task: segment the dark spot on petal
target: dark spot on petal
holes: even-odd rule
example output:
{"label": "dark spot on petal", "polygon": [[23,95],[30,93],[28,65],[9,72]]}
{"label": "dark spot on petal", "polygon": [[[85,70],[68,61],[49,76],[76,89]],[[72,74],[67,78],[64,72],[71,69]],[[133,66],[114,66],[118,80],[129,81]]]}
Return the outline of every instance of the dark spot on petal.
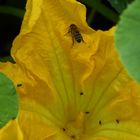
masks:
{"label": "dark spot on petal", "polygon": [[99,121],[99,125],[103,124],[102,123],[100,119]]}
{"label": "dark spot on petal", "polygon": [[118,123],[121,121],[117,120],[115,121]]}
{"label": "dark spot on petal", "polygon": [[84,113],[88,114],[91,113],[87,111]]}
{"label": "dark spot on petal", "polygon": [[82,92],[80,92],[80,95],[84,95],[84,93]]}
{"label": "dark spot on petal", "polygon": [[66,129],[64,128],[61,129],[64,131],[66,131]]}
{"label": "dark spot on petal", "polygon": [[23,85],[21,84],[17,84],[17,87],[21,87]]}
{"label": "dark spot on petal", "polygon": [[74,139],[76,138],[75,135],[72,135],[71,138]]}

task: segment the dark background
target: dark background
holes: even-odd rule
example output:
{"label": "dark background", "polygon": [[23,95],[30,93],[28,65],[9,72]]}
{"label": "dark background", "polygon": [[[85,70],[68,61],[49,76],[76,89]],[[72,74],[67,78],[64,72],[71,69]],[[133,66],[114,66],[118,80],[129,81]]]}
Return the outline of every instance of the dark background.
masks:
{"label": "dark background", "polygon": [[[3,61],[8,61],[9,58],[5,59],[2,59],[10,55],[10,51],[12,44],[13,40],[19,32],[22,21],[23,15],[24,15],[26,0],[0,0],[0,60]],[[87,6],[87,21],[89,25],[90,26],[94,29],[96,30],[98,29],[107,30],[111,27],[117,23],[117,21],[112,21],[103,15],[101,15],[103,14],[97,11],[99,10],[95,10],[91,7],[83,0],[78,0],[83,3]],[[101,0],[101,3],[109,9],[114,12],[119,16],[119,14],[110,4],[107,0]],[[12,10],[7,8],[13,8]],[[14,10],[13,9],[17,10],[14,12],[13,12]],[[18,13],[22,13],[20,14],[18,16]],[[3,7],[5,8],[3,11]]]}

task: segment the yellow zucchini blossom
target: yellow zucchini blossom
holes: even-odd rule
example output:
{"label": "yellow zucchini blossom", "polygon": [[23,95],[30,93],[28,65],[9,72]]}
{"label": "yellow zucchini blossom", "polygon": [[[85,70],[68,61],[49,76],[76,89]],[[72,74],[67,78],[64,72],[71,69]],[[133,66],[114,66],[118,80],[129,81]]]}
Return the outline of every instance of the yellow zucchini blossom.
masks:
{"label": "yellow zucchini blossom", "polygon": [[[0,71],[4,73],[11,78],[15,85],[19,96],[19,112],[17,118],[6,124],[0,131],[0,140],[140,140],[140,86],[132,79],[128,75],[120,61],[116,50],[114,46],[114,35],[115,27],[108,31],[95,31],[89,27],[86,22],[86,7],[80,3],[74,0],[27,0],[26,11],[20,32],[14,41],[11,53],[16,63],[14,64],[9,62],[5,63],[0,63]],[[70,31],[70,25],[76,25],[77,29],[83,38],[82,42],[77,41],[74,32]]]}

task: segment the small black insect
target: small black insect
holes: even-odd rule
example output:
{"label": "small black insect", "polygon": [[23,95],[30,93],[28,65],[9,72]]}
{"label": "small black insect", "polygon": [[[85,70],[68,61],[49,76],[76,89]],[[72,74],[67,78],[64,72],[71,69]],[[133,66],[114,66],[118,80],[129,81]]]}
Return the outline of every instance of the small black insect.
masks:
{"label": "small black insect", "polygon": [[84,95],[84,93],[82,92],[80,92],[80,95]]}
{"label": "small black insect", "polygon": [[75,135],[72,135],[71,138],[74,139],[76,138]]}
{"label": "small black insect", "polygon": [[73,44],[72,42],[72,46],[74,44],[74,40],[78,43],[84,42],[83,38],[78,28],[75,24],[71,24],[69,27],[69,29],[68,33],[71,33]]}
{"label": "small black insect", "polygon": [[116,120],[117,123],[119,123],[119,120]]}
{"label": "small black insect", "polygon": [[12,120],[15,120],[16,118],[17,117],[12,117]]}
{"label": "small black insect", "polygon": [[66,131],[66,129],[64,128],[61,129],[64,131]]}
{"label": "small black insect", "polygon": [[17,87],[21,87],[23,85],[21,84],[17,84]]}
{"label": "small black insect", "polygon": [[91,113],[87,111],[84,113],[88,114]]}
{"label": "small black insect", "polygon": [[100,119],[99,121],[99,125],[103,124],[102,123]]}

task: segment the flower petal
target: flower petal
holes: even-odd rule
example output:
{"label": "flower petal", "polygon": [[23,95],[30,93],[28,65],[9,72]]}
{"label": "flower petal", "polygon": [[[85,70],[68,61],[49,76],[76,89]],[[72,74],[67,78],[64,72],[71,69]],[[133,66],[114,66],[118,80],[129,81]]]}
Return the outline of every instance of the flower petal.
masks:
{"label": "flower petal", "polygon": [[[120,62],[116,51],[114,47],[114,29],[106,32],[98,31],[96,32],[90,29],[86,23],[85,18],[85,7],[74,0],[66,0],[65,2],[61,0],[28,0],[26,13],[19,36],[15,39],[12,50],[12,55],[17,63],[13,65],[9,63],[5,64],[2,64],[0,69],[6,73],[15,81],[15,85],[22,84],[22,86],[16,88],[20,94],[20,111],[18,121],[25,139],[38,139],[51,140],[56,139],[60,140],[65,139],[70,139],[70,137],[76,137],[90,140],[127,139],[132,139],[136,140],[140,138],[139,131],[139,120],[140,116],[139,109],[140,100],[138,94],[140,90],[138,85],[130,78]],[[72,45],[73,38],[68,32],[71,24],[75,24],[83,37],[83,42],[79,44],[75,41]],[[64,125],[69,130],[64,133]]]}
{"label": "flower petal", "polygon": [[[85,19],[85,7],[79,3],[75,1],[66,1],[65,4],[62,0],[55,2],[57,1],[28,0],[27,6],[27,10],[22,26],[21,31],[19,35],[15,40],[12,49],[12,55],[17,63],[13,65],[9,63],[5,64],[1,64],[1,71],[3,71],[14,81],[15,85],[21,84],[22,86],[16,88],[20,94],[20,111],[25,110],[38,113],[41,116],[45,116],[46,120],[48,119],[48,123],[50,123],[48,118],[51,118],[51,126],[53,125],[52,121],[61,127],[69,118],[74,117],[78,109],[75,108],[76,101],[79,96],[80,91],[81,87],[79,83],[80,79],[84,79],[90,74],[85,73],[85,71],[91,72],[94,67],[94,63],[90,61],[90,58],[93,53],[96,52],[96,48],[90,46],[93,42],[92,38],[93,32],[87,25]],[[69,29],[69,26],[73,23],[77,25],[84,39],[85,43],[79,44],[75,43],[72,47],[72,38],[70,35],[66,35]],[[69,9],[68,5],[71,5],[71,9],[79,11],[74,15]],[[72,61],[79,61],[75,63]],[[77,67],[77,64],[81,66]],[[92,64],[93,67],[89,66]],[[56,22],[58,23],[56,27]]]}
{"label": "flower petal", "polygon": [[140,90],[140,86],[134,81],[130,78],[125,70],[119,60],[118,54],[114,48],[114,39],[113,34],[114,29],[106,32],[96,31],[96,37],[100,36],[100,40],[98,45],[98,49],[96,53],[92,58],[95,62],[95,68],[89,77],[84,81],[83,92],[85,93],[82,100],[80,101],[81,106],[81,110],[86,110],[90,113],[87,118],[87,129],[88,139],[93,138],[106,139],[121,140],[126,139],[133,140],[131,139],[138,140],[140,137],[139,133],[140,129],[140,96],[139,94]]}
{"label": "flower petal", "polygon": [[0,128],[0,140],[9,140],[10,137],[10,140],[23,140],[23,137],[22,132],[18,124],[17,120],[14,120],[10,121],[7,125],[6,123],[6,127],[5,125],[1,130]]}
{"label": "flower petal", "polygon": [[[26,78],[23,82],[23,88],[18,92],[25,94],[25,92],[31,95],[27,96],[33,98],[42,105],[51,108],[51,112],[55,112],[59,110],[57,117],[59,118],[63,118],[64,122],[64,116],[68,116],[75,113],[78,109],[71,109],[67,115],[67,110],[74,107],[78,97],[81,90],[81,86],[79,83],[80,80],[84,81],[85,78],[89,76],[90,72],[94,69],[94,62],[90,60],[92,55],[97,51],[97,47],[92,47],[93,43],[94,31],[89,28],[86,23],[85,18],[85,7],[79,3],[75,1],[66,1],[65,3],[61,1],[40,1],[42,0],[34,1],[29,0],[27,4],[27,10],[20,33],[14,42],[12,50],[12,54],[15,59],[17,66]],[[85,43],[78,44],[74,44],[73,49],[70,42],[72,40],[71,36],[64,36],[68,31],[69,25],[74,23],[79,26],[84,38]],[[68,5],[70,5],[73,10],[77,9],[76,15],[72,15],[72,11],[69,11]],[[39,90],[39,94],[35,92]],[[51,103],[52,106],[48,105]],[[37,89],[35,91],[34,87]]]}

